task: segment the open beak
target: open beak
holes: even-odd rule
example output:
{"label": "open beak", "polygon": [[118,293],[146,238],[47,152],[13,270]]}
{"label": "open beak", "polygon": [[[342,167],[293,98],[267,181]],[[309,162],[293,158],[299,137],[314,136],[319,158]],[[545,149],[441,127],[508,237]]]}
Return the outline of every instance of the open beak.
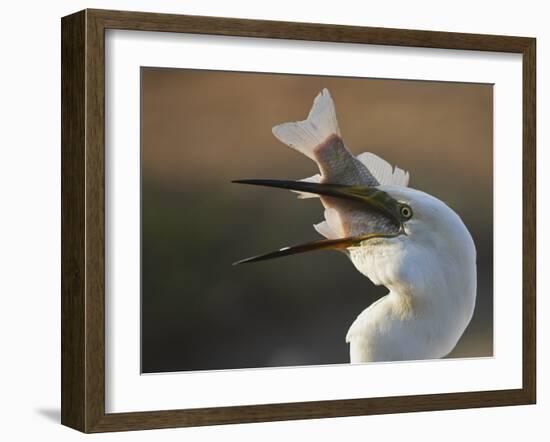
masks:
{"label": "open beak", "polygon": [[402,233],[401,224],[398,213],[398,202],[385,192],[374,187],[364,186],[352,186],[324,183],[314,183],[301,181],[260,179],[233,180],[233,183],[272,187],[310,193],[329,197],[338,198],[363,203],[371,209],[375,209],[394,221],[400,226],[399,230],[389,233],[378,232],[355,236],[336,239],[327,239],[286,247],[276,251],[248,258],[235,262],[234,265],[255,262],[317,250],[343,250],[358,245],[362,242],[371,238],[392,237]]}

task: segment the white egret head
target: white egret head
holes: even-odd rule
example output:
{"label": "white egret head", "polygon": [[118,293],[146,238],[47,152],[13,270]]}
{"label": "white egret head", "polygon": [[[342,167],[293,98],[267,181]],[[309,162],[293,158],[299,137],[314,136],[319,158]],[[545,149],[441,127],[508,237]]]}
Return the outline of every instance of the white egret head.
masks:
{"label": "white egret head", "polygon": [[378,190],[385,193],[395,201],[394,205],[400,212],[400,230],[392,234],[391,227],[378,224],[373,231],[372,214],[366,214],[365,228],[370,237],[348,249],[353,262],[358,270],[377,284],[382,284],[391,289],[398,286],[401,290],[414,287],[415,294],[433,293],[439,280],[443,281],[447,284],[454,279],[461,279],[462,287],[470,278],[466,278],[463,272],[468,268],[475,276],[476,254],[474,242],[468,230],[456,212],[436,197],[415,189],[396,186],[380,186]]}
{"label": "white egret head", "polygon": [[321,249],[352,249],[356,252],[360,249],[366,249],[373,253],[382,246],[384,253],[388,254],[388,247],[392,245],[396,252],[404,247],[413,247],[432,252],[442,247],[455,249],[463,247],[464,237],[469,238],[469,244],[473,246],[470,235],[457,214],[444,203],[436,198],[423,192],[410,188],[398,186],[375,186],[347,185],[279,180],[240,180],[236,183],[274,187],[320,195],[325,203],[329,204],[335,200],[343,200],[346,207],[346,217],[339,217],[342,211],[335,211],[332,221],[333,231],[339,231],[340,237],[284,248],[278,251],[246,259],[237,263],[258,261],[272,258]]}

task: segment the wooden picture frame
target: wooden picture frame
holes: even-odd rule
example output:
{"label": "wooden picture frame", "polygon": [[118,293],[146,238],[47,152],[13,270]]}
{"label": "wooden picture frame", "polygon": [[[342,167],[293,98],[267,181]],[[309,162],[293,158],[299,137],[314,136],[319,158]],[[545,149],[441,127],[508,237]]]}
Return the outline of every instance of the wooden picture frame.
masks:
{"label": "wooden picture frame", "polygon": [[[534,38],[315,24],[99,10],[86,10],[62,18],[62,342],[62,424],[86,432],[98,432],[331,417],[527,404],[536,403],[536,325],[535,294],[536,272],[536,156],[535,147],[536,83],[535,70],[536,42]],[[517,53],[522,55],[523,75],[523,358],[523,384],[518,389],[306,402],[109,414],[105,412],[105,84],[105,29],[118,29],[298,40]]]}

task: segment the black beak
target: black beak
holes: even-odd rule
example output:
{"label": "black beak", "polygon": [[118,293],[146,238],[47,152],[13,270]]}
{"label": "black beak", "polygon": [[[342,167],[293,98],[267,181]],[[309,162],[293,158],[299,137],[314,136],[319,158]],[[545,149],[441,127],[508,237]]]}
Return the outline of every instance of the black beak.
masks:
{"label": "black beak", "polygon": [[[334,184],[284,180],[258,179],[234,180],[233,183],[264,186],[310,193],[363,203],[380,211],[396,219],[395,209],[397,202],[385,192],[374,187],[362,186],[350,186]],[[364,235],[334,239],[326,239],[282,248],[276,251],[248,258],[235,262],[234,265],[254,262],[318,250],[342,250],[358,245],[363,241],[376,237],[390,237],[397,236],[393,233],[389,234],[379,233],[370,233]]]}

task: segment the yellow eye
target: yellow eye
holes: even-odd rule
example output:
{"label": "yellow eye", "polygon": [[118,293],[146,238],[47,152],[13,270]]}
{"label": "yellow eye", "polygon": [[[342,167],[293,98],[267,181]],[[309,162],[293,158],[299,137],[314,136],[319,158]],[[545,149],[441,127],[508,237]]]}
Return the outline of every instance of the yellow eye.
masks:
{"label": "yellow eye", "polygon": [[403,218],[408,220],[409,219],[412,217],[412,210],[409,206],[405,205],[402,205],[400,209],[400,213]]}

